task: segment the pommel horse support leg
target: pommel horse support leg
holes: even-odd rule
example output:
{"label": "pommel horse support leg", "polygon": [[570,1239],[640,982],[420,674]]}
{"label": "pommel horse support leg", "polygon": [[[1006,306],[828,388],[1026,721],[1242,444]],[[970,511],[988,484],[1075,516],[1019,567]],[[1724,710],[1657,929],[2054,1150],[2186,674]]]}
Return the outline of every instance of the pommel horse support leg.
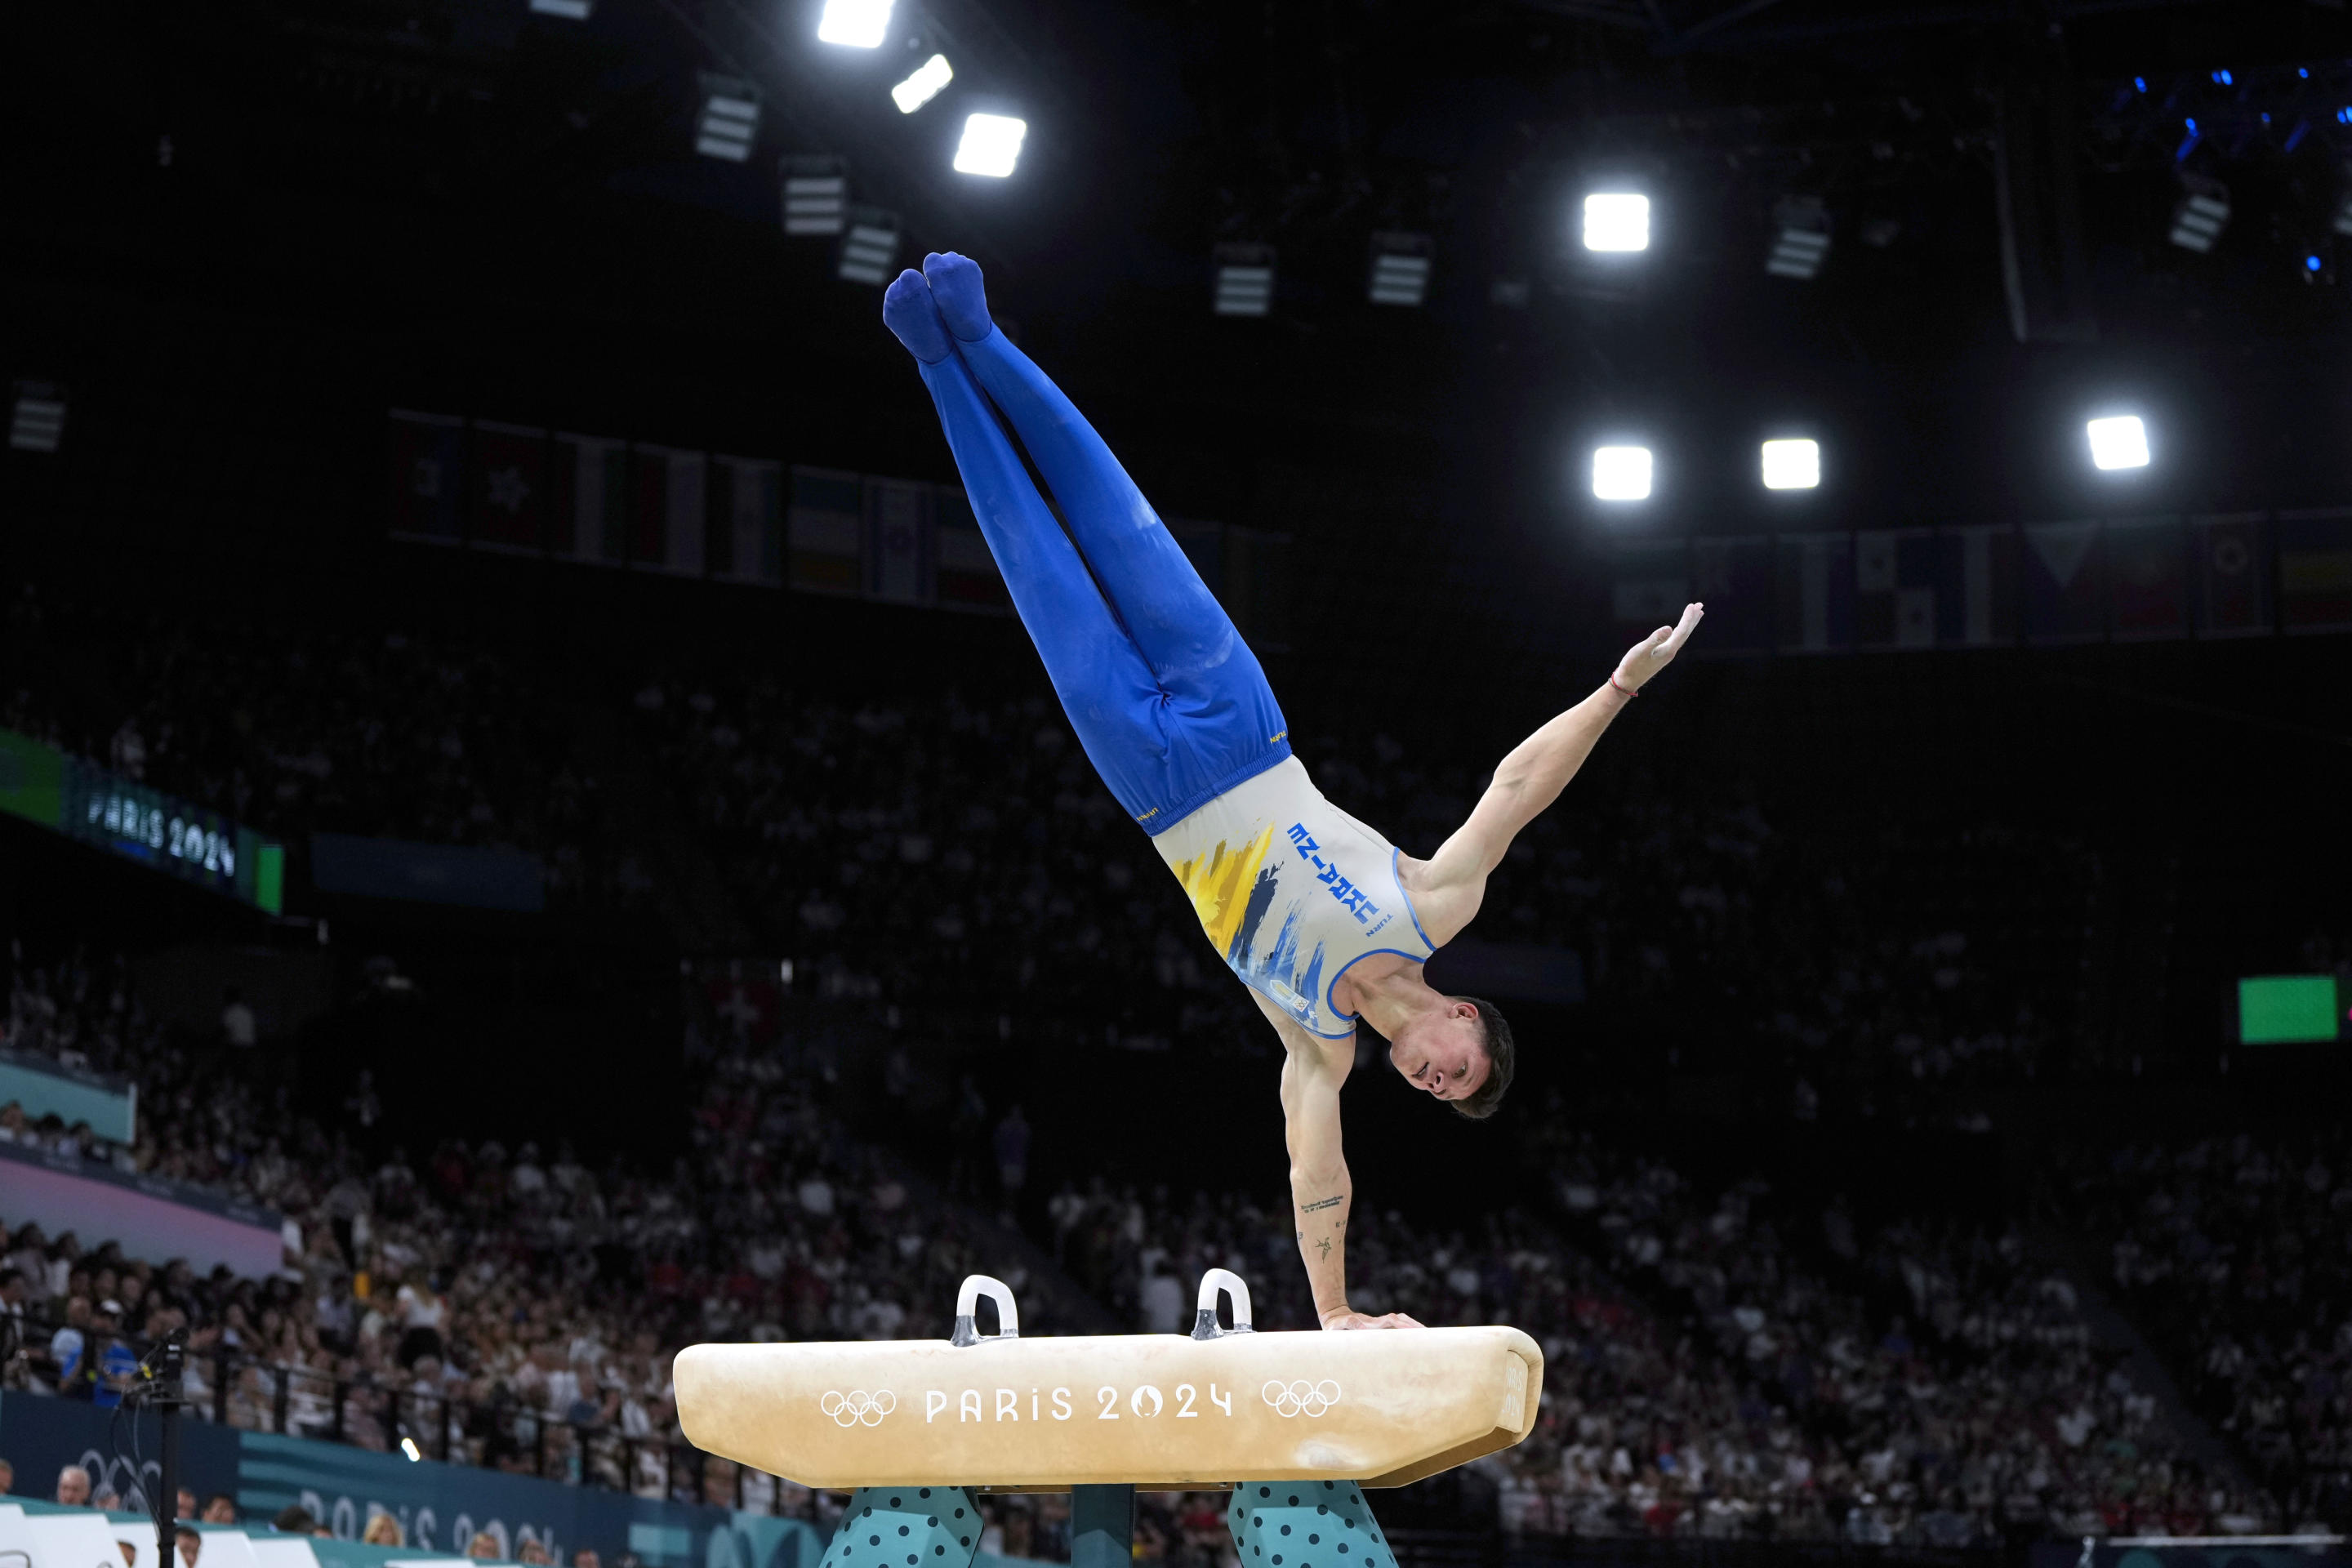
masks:
{"label": "pommel horse support leg", "polygon": [[[1232,1489],[1228,1520],[1244,1568],[1395,1568],[1360,1488],[1405,1485],[1519,1442],[1533,1428],[1540,1395],[1543,1355],[1528,1335],[1502,1326],[1351,1332],[1253,1332],[1246,1285],[1226,1269],[1204,1275],[1192,1334],[1021,1339],[1012,1291],[985,1275],[964,1280],[950,1341],[690,1346],[673,1368],[679,1417],[688,1438],[705,1450],[818,1489],[855,1490],[851,1506],[822,1568],[969,1568],[980,1542],[977,1490],[1073,1492],[1073,1568],[1123,1568],[1129,1557],[1134,1490]],[[999,1331],[980,1335],[975,1316],[982,1294],[995,1301]],[[1220,1292],[1232,1299],[1234,1328],[1220,1328],[1214,1308]]]}

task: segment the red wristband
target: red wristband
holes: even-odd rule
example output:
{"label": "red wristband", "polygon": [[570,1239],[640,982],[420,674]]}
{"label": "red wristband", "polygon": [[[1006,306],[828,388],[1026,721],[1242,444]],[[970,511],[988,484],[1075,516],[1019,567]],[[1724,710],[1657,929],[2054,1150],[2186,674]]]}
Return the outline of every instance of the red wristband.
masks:
{"label": "red wristband", "polygon": [[1615,672],[1613,670],[1608,679],[1608,684],[1630,699],[1638,696],[1638,689],[1628,688],[1619,684]]}

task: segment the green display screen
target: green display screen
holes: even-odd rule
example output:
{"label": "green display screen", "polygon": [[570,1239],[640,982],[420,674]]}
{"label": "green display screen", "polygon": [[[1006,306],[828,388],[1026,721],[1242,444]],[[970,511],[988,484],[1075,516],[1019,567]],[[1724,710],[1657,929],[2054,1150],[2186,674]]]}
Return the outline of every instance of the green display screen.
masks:
{"label": "green display screen", "polygon": [[275,914],[283,910],[283,847],[262,840],[253,830],[10,731],[0,730],[0,809],[163,873],[211,889]]}
{"label": "green display screen", "polygon": [[2338,1037],[2340,1010],[2337,982],[2332,974],[2245,977],[2239,981],[2239,1041],[2246,1045],[2335,1041]]}

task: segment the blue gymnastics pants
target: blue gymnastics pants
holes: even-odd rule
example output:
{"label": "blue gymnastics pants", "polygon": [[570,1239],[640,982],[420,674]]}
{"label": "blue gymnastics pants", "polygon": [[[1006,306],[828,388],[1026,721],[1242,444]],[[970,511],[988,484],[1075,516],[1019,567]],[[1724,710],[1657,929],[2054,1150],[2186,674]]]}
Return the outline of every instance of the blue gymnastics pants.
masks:
{"label": "blue gymnastics pants", "polygon": [[[1082,746],[1105,783],[1134,820],[1154,834],[1290,754],[1286,723],[1256,658],[1172,537],[1097,434],[1037,366],[993,328],[982,342],[956,342],[947,360],[920,365],[982,532]],[[1003,427],[1009,422],[1067,521],[1066,532],[1032,481]]]}

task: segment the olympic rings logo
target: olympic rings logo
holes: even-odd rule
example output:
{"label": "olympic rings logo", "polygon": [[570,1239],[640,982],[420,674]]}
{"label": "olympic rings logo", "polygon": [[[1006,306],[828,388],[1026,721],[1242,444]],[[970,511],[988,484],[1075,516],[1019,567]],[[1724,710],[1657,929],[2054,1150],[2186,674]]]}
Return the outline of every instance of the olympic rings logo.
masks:
{"label": "olympic rings logo", "polygon": [[871,1394],[862,1391],[854,1391],[845,1394],[837,1391],[829,1391],[820,1397],[820,1411],[845,1429],[860,1424],[874,1427],[895,1410],[895,1395],[887,1390]]}
{"label": "olympic rings logo", "polygon": [[1262,1399],[1281,1416],[1293,1417],[1303,1414],[1310,1418],[1320,1416],[1339,1401],[1342,1393],[1336,1382],[1326,1380],[1313,1384],[1302,1379],[1286,1384],[1277,1380],[1269,1380],[1262,1390]]}

